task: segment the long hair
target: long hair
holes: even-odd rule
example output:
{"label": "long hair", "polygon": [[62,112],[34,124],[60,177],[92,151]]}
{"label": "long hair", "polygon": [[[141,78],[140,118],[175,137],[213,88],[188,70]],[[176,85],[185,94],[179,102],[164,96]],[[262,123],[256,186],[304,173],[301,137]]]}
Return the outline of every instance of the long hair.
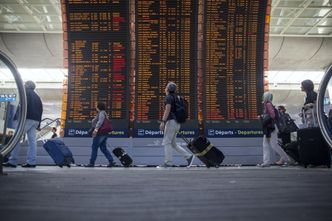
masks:
{"label": "long hair", "polygon": [[301,82],[302,87],[305,92],[309,92],[314,90],[314,84],[311,80],[307,79],[309,80],[305,80]]}

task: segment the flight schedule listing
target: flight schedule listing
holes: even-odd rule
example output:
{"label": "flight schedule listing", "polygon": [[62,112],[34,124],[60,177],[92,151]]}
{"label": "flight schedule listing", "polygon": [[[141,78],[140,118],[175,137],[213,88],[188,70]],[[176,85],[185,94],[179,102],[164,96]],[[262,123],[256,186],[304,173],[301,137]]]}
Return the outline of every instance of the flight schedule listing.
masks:
{"label": "flight schedule listing", "polygon": [[[264,34],[266,5],[266,1],[256,0],[205,0],[204,29],[204,47],[205,63],[204,88],[203,105],[204,117],[206,124],[206,133],[210,136],[238,136],[243,132],[231,131],[235,128],[247,128],[250,132],[252,127],[258,127],[257,116],[262,110],[261,98],[263,93],[264,57]],[[215,128],[231,128],[216,135]],[[254,131],[251,135],[255,135]]]}
{"label": "flight schedule listing", "polygon": [[129,5],[128,1],[78,0],[70,0],[66,2],[66,11],[68,38],[68,67],[69,71],[68,80],[68,89],[67,116],[65,130],[66,136],[88,136],[87,132],[91,125],[91,120],[96,114],[96,106],[97,102],[102,102],[106,104],[106,109],[112,121],[113,127],[111,135],[118,136],[128,136],[128,114],[129,104],[128,100],[129,92],[129,69],[128,65],[129,61]]}
{"label": "flight schedule listing", "polygon": [[155,131],[160,134],[158,120],[162,119],[164,109],[165,87],[170,80],[178,85],[178,91],[188,102],[189,118],[188,127],[191,121],[195,121],[197,118],[196,96],[192,96],[196,91],[196,35],[197,18],[196,11],[196,1],[188,0],[136,0],[136,87],[135,126],[136,136],[150,135],[142,131],[148,128]]}

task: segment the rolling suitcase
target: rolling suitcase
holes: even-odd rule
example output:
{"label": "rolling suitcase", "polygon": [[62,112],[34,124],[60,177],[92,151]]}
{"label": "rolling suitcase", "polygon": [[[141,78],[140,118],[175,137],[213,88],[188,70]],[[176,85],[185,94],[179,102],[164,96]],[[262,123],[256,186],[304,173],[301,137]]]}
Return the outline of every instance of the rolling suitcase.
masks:
{"label": "rolling suitcase", "polygon": [[128,167],[131,166],[131,165],[133,161],[131,157],[125,152],[125,150],[119,147],[116,148],[112,151],[113,153],[119,160],[124,167]]}
{"label": "rolling suitcase", "polygon": [[188,149],[206,165],[206,167],[219,167],[220,165],[223,161],[225,157],[223,153],[217,148],[213,146],[207,138],[203,137],[200,136],[200,137],[190,140],[186,139],[188,138],[182,137],[183,139],[187,144]]}
{"label": "rolling suitcase", "polygon": [[287,155],[291,157],[294,160],[299,163],[301,163],[301,161],[299,155],[299,150],[298,146],[299,146],[297,141],[294,141],[289,143],[283,146],[285,147],[283,148]]}
{"label": "rolling suitcase", "polygon": [[326,142],[321,132],[320,128],[316,127],[308,127],[310,128],[305,128],[297,130],[297,137],[299,148],[299,154],[300,160],[303,165],[305,168],[309,165],[326,165],[329,169],[331,166],[331,158],[330,153],[329,146]]}
{"label": "rolling suitcase", "polygon": [[70,167],[71,162],[72,163],[75,163],[73,157],[72,153],[69,149],[64,143],[64,142],[58,139],[52,139],[47,141],[43,144],[43,146],[44,148],[52,158],[54,160],[55,164],[61,167],[65,166]]}

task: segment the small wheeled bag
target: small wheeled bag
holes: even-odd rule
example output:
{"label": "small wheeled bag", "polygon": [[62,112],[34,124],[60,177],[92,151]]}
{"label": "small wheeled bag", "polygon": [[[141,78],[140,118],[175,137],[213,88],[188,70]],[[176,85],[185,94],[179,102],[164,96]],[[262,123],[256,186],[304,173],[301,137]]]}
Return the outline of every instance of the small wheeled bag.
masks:
{"label": "small wheeled bag", "polygon": [[225,157],[223,153],[217,148],[211,144],[209,140],[205,137],[200,136],[191,140],[186,139],[188,138],[182,137],[183,139],[187,144],[188,149],[206,165],[206,167],[219,167],[223,161]]}
{"label": "small wheeled bag", "polygon": [[119,147],[116,148],[112,151],[113,153],[119,160],[124,167],[128,167],[131,166],[131,165],[133,161],[131,157],[127,154],[123,148]]}

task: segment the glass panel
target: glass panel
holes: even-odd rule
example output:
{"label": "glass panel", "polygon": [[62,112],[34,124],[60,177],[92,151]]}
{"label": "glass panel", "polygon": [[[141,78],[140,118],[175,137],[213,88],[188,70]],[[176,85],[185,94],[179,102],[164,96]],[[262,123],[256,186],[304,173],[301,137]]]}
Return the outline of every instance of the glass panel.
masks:
{"label": "glass panel", "polygon": [[319,26],[332,26],[332,18],[327,18],[323,20],[319,23]]}
{"label": "glass panel", "polygon": [[330,10],[331,9],[327,9],[323,8],[325,9],[307,9],[303,11],[299,17],[324,17]]}
{"label": "glass panel", "polygon": [[286,7],[284,6],[291,7],[298,7],[302,5],[303,4],[303,0],[297,0],[291,1],[287,0],[283,0],[279,2],[278,6],[281,6]]}
{"label": "glass panel", "polygon": [[275,16],[279,17],[280,16],[286,18],[291,18],[295,16],[295,15],[300,9],[293,8],[289,9],[284,8],[282,9],[278,9],[280,8],[272,10],[271,16],[273,17]]}
{"label": "glass panel", "polygon": [[307,33],[310,29],[310,27],[291,27],[287,29],[284,34],[303,34]]}
{"label": "glass panel", "polygon": [[273,18],[272,16],[270,24],[273,25],[283,26],[287,24],[288,23],[290,19],[277,18]]}
{"label": "glass panel", "polygon": [[270,34],[280,34],[283,29],[283,27],[270,27]]}
{"label": "glass panel", "polygon": [[316,1],[312,1],[310,5],[310,7],[317,6],[326,6],[330,7],[328,6],[332,7],[332,2],[329,0],[314,0]]}
{"label": "glass panel", "polygon": [[311,19],[295,19],[293,23],[292,22],[292,26],[312,26],[316,24],[320,19],[318,18],[313,18]]}
{"label": "glass panel", "polygon": [[332,28],[325,28],[317,27],[319,28],[314,28],[310,31],[309,35],[327,35],[332,34]]}
{"label": "glass panel", "polygon": [[16,126],[14,120],[19,101],[19,94],[17,85],[14,76],[8,67],[0,60],[0,77],[1,81],[0,94],[0,150],[6,145],[14,134],[16,129]]}

